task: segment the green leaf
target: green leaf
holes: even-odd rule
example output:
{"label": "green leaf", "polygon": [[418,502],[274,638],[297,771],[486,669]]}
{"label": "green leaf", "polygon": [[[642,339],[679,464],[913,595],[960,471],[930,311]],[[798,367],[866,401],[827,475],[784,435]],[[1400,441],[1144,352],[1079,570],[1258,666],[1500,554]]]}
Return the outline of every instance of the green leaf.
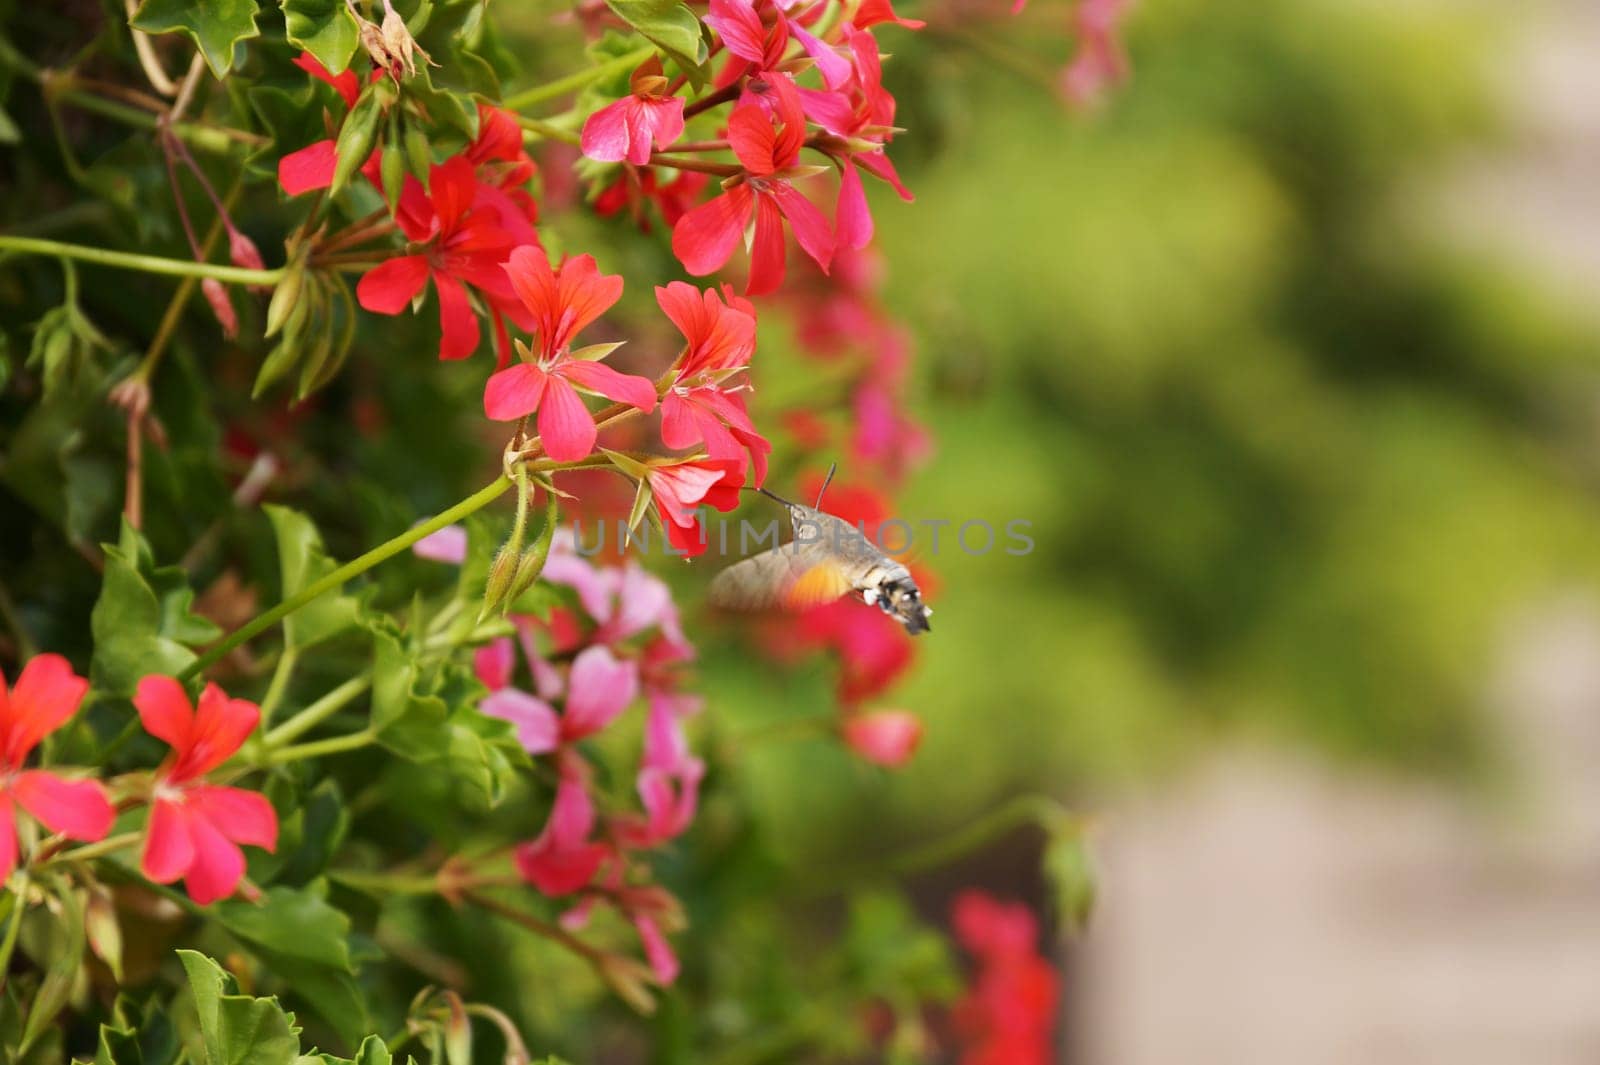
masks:
{"label": "green leaf", "polygon": [[175,675],[196,659],[189,646],[210,641],[220,634],[215,625],[189,611],[193,596],[181,567],[155,568],[143,537],[125,525],[123,546],[105,544],[105,570],[101,593],[91,614],[91,629],[95,642],[90,675],[96,688],[115,695],[131,696],[140,678],[153,673]]}
{"label": "green leaf", "polygon": [[688,74],[698,69],[707,57],[707,48],[701,32],[701,23],[691,10],[678,0],[607,0],[607,6],[618,16],[680,64]]}
{"label": "green leaf", "polygon": [[348,67],[359,40],[358,27],[344,0],[282,0],[288,42],[312,54],[332,74],[339,74]]}
{"label": "green leaf", "polygon": [[114,1028],[108,1025],[102,1024],[99,1030],[98,1045],[93,1065],[143,1065],[143,1058],[137,1032],[128,1029]]}
{"label": "green leaf", "polygon": [[[57,936],[53,936],[52,959],[29,1007],[21,1041],[22,1048],[31,1047],[66,1005],[81,970],[86,942],[83,895],[78,890],[65,890],[54,895],[59,910],[52,913],[52,919],[59,925]],[[41,911],[51,913],[48,908]]]}
{"label": "green leaf", "polygon": [[188,36],[197,44],[216,77],[222,79],[234,65],[237,44],[243,40],[256,37],[260,32],[255,23],[259,8],[257,0],[144,0],[129,23],[136,29],[153,34],[180,32]]}
{"label": "green leaf", "polygon": [[342,1058],[320,1053],[301,1058],[303,1065],[367,1065],[392,1065],[392,1056],[384,1041],[375,1035],[368,1035],[361,1043],[354,1058]]}
{"label": "green leaf", "polygon": [[223,926],[250,945],[252,951],[352,1045],[367,1028],[366,1007],[353,979],[354,969],[348,946],[349,918],[327,902],[316,888],[295,889],[280,886],[269,889],[258,903],[235,899],[218,904],[212,912]]}
{"label": "green leaf", "polygon": [[194,999],[202,1037],[205,1065],[292,1065],[299,1053],[298,1031],[275,998],[256,998],[238,994],[233,979],[208,957],[192,950],[177,950],[187,974]]}
{"label": "green leaf", "polygon": [[421,681],[419,668],[398,632],[381,618],[374,629],[375,652],[370,725],[378,742],[395,753],[411,760],[425,760],[439,755],[444,749],[444,732],[450,709],[442,698],[426,690]]}
{"label": "green leaf", "polygon": [[[278,549],[283,599],[290,598],[337,568],[337,563],[327,556],[318,530],[308,517],[287,507],[267,504],[264,508],[273,527]],[[344,595],[335,587],[284,619],[285,648],[299,650],[354,627],[357,616],[358,604],[354,598]]]}

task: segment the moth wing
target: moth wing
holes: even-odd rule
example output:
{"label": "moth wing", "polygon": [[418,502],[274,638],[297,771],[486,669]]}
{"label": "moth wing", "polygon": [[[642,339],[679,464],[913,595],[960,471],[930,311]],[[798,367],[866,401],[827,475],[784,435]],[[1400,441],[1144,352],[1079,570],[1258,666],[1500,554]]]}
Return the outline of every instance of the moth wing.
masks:
{"label": "moth wing", "polygon": [[851,591],[852,585],[839,561],[819,546],[786,544],[740,561],[718,573],[709,589],[710,600],[715,605],[734,610],[759,610],[780,607],[795,610],[830,602]]}

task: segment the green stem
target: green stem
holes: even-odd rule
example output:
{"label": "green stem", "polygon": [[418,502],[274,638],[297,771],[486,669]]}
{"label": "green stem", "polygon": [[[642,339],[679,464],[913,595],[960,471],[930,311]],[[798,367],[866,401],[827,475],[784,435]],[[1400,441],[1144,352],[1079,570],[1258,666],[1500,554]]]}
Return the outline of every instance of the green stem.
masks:
{"label": "green stem", "polygon": [[278,660],[267,689],[259,705],[261,726],[264,730],[269,724],[286,691],[297,661],[297,650],[286,648]]}
{"label": "green stem", "polygon": [[375,741],[375,734],[369,729],[359,732],[267,751],[259,763],[263,767],[285,764],[306,759],[358,749]]}
{"label": "green stem", "polygon": [[1031,824],[1045,825],[1071,815],[1056,801],[1046,796],[1034,794],[1015,797],[962,829],[926,844],[903,851],[876,865],[883,873],[896,876],[905,875],[948,864],[1022,825]]}
{"label": "green stem", "polygon": [[43,867],[70,861],[88,861],[109,855],[136,843],[141,837],[140,832],[130,832],[105,838],[97,842],[58,852],[38,864]]}
{"label": "green stem", "polygon": [[632,70],[656,52],[653,45],[636,50],[602,64],[512,95],[501,101],[504,107],[515,110],[546,100],[559,97],[610,75]]}
{"label": "green stem", "polygon": [[268,748],[281,747],[322,722],[361,695],[371,687],[372,679],[370,671],[354,677],[328,692],[276,728],[266,733],[264,743]]}
{"label": "green stem", "polygon": [[22,916],[26,907],[25,898],[27,879],[25,874],[19,873],[16,877],[12,903],[12,909],[3,940],[0,944],[0,987],[4,987],[8,980],[10,963],[18,938]]}
{"label": "green stem", "polygon": [[74,259],[118,268],[129,269],[171,276],[213,278],[224,282],[249,285],[275,285],[283,275],[283,268],[262,270],[160,257],[89,246],[70,244],[46,239],[0,234],[0,253],[7,252],[52,256],[64,259]]}
{"label": "green stem", "polygon": [[309,585],[298,593],[247,623],[211,648],[181,673],[179,680],[191,679],[238,647],[297,610],[406,549],[425,537],[474,513],[499,497],[512,486],[510,479],[504,473],[493,482],[449,509],[374,548]]}
{"label": "green stem", "polygon": [[581,136],[577,133],[551,123],[518,115],[518,121],[524,130],[546,139],[555,140],[574,145],[581,145]]}
{"label": "green stem", "polygon": [[396,874],[338,870],[328,870],[327,874],[330,878],[348,886],[363,890],[401,895],[431,895],[438,891],[437,879],[433,876],[409,877]]}

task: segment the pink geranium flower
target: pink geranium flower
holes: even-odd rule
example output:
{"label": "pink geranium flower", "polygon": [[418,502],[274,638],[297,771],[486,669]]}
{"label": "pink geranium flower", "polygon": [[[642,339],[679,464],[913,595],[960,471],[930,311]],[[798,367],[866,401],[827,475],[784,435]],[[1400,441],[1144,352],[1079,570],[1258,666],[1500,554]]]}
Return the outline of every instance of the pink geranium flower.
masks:
{"label": "pink geranium flower", "polygon": [[232,895],[246,872],[241,844],[275,850],[278,829],[276,812],[264,796],[253,791],[205,783],[204,776],[233,755],[259,722],[259,707],[245,700],[231,699],[216,684],[207,684],[195,709],[183,687],[174,678],[153,675],[141,679],[133,700],[146,731],[169,744],[173,753],[157,773],[141,867],[146,877],[158,883],[171,883],[182,878],[191,897],[202,906]]}
{"label": "pink geranium flower", "polygon": [[691,557],[704,553],[706,546],[697,513],[698,506],[708,505],[724,513],[738,507],[740,489],[743,483],[740,461],[728,459],[703,459],[649,467],[646,475],[656,504],[658,515],[670,542],[680,551]]}
{"label": "pink geranium flower", "polygon": [[0,884],[4,884],[16,867],[19,855],[14,806],[20,806],[51,831],[79,841],[92,842],[106,837],[116,815],[100,782],[89,780],[70,780],[44,770],[22,768],[31,752],[45,736],[56,730],[75,713],[89,687],[89,681],[76,675],[65,658],[55,654],[40,654],[29,660],[10,690],[0,674]]}
{"label": "pink geranium flower", "polygon": [[563,774],[545,827],[538,838],[517,847],[514,857],[519,873],[542,893],[553,897],[572,893],[588,885],[612,852],[611,847],[591,839],[597,815],[579,767]]}
{"label": "pink geranium flower", "polygon": [[584,124],[581,136],[582,154],[598,161],[611,162],[625,161],[641,167],[649,163],[653,144],[663,150],[677,140],[684,130],[684,100],[670,94],[659,57],[652,56],[632,74],[629,95],[591,114]]}
{"label": "pink geranium flower", "polygon": [[584,254],[553,268],[543,250],[534,246],[515,249],[504,269],[531,318],[537,346],[523,355],[531,360],[496,372],[488,381],[484,397],[485,412],[492,420],[513,421],[537,412],[539,434],[547,456],[566,463],[584,458],[592,451],[598,434],[594,419],[578,394],[579,387],[648,412],[656,407],[656,387],[645,378],[623,374],[595,360],[572,356],[571,344],[577,333],[600,317],[619,298],[624,284],[618,275],[601,275],[593,257]]}
{"label": "pink geranium flower", "polygon": [[776,76],[770,82],[774,100],[772,113],[757,103],[742,103],[731,112],[727,138],[743,169],[718,196],[682,216],[673,230],[673,251],[688,272],[697,276],[712,273],[728,261],[754,218],[754,231],[747,296],[772,292],[781,285],[786,269],[786,246],[782,224],[787,220],[801,248],[826,272],[833,256],[834,238],[825,216],[791,182],[807,172],[797,166],[806,135],[806,123],[799,95],[788,76]]}
{"label": "pink geranium flower", "polygon": [[746,471],[754,464],[753,486],[764,482],[771,444],[756,431],[739,393],[728,382],[748,365],[756,344],[756,311],[749,301],[736,296],[725,286],[721,298],[715,290],[700,291],[682,281],[655,290],[659,306],[685,337],[686,348],[674,365],[674,378],[662,398],[661,440],[670,448],[683,450],[703,443],[710,458],[739,460]]}
{"label": "pink geranium flower", "polygon": [[[614,721],[639,694],[638,668],[633,662],[618,660],[605,645],[592,645],[576,655],[567,680],[565,701],[559,715],[548,701],[509,686],[510,670],[499,655],[477,658],[479,676],[492,691],[479,706],[483,713],[511,722],[516,727],[519,740],[532,755],[548,753],[598,733]],[[494,682],[501,682],[498,689],[493,688]]]}
{"label": "pink geranium flower", "polygon": [[409,240],[420,247],[415,253],[394,257],[367,272],[357,285],[357,298],[363,309],[387,315],[398,314],[423,292],[431,278],[439,299],[441,330],[440,358],[458,359],[470,356],[479,344],[480,328],[465,287],[468,283],[482,292],[495,310],[521,319],[521,313],[501,265],[515,244],[496,206],[479,200],[480,188],[472,162],[462,155],[431,168],[428,192],[413,178],[407,177],[394,217]]}

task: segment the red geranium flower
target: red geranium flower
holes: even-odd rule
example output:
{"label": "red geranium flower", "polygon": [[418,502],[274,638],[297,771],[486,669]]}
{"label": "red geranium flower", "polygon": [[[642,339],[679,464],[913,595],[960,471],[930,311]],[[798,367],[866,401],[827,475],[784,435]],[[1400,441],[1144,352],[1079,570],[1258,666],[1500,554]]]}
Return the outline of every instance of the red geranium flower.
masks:
{"label": "red geranium flower", "polygon": [[[336,141],[332,138],[326,138],[280,158],[278,166],[279,182],[285,193],[292,197],[310,191],[329,187],[332,183],[336,164]],[[316,59],[308,53],[302,53],[292,62],[308,73],[334,88],[348,108],[353,107],[361,92],[360,80],[352,68],[334,76]],[[379,153],[375,151],[363,167],[364,171],[377,165]],[[373,79],[382,76],[374,70]]]}
{"label": "red geranium flower", "polygon": [[537,349],[523,352],[535,359],[499,371],[488,380],[484,396],[485,413],[493,420],[514,421],[537,411],[539,434],[547,455],[559,462],[577,461],[592,452],[598,432],[593,418],[578,394],[578,387],[635,407],[647,413],[654,409],[657,400],[654,384],[641,377],[623,374],[595,360],[573,357],[570,344],[578,332],[596,320],[620,298],[623,285],[621,276],[601,275],[592,256],[580,255],[553,269],[544,251],[536,246],[515,249],[504,269],[531,318]]}
{"label": "red geranium flower", "polygon": [[657,512],[670,543],[691,558],[703,553],[706,547],[696,510],[702,503],[725,513],[737,508],[743,480],[741,472],[742,465],[737,459],[717,459],[711,458],[649,467],[646,476],[657,507]]}
{"label": "red geranium flower", "polygon": [[630,84],[631,94],[591,114],[584,124],[581,137],[581,149],[588,158],[606,162],[626,161],[641,166],[648,164],[652,151],[652,145],[664,149],[680,137],[684,128],[684,101],[667,92],[669,83],[659,59],[653,56],[633,73]]}
{"label": "red geranium flower", "polygon": [[234,754],[259,723],[259,708],[248,700],[230,699],[218,685],[208,683],[195,710],[182,686],[174,678],[154,675],[142,678],[133,700],[145,730],[172,746],[173,754],[157,774],[141,868],[146,877],[158,883],[171,883],[182,878],[191,897],[202,905],[233,895],[245,872],[245,859],[239,844],[258,846],[270,852],[275,849],[278,827],[276,812],[266,798],[257,792],[205,783],[203,777]]}
{"label": "red geranium flower", "polygon": [[616,179],[594,199],[595,212],[605,218],[626,210],[641,229],[648,233],[651,221],[644,214],[645,203],[655,203],[663,219],[669,227],[675,226],[678,220],[691,209],[710,180],[708,174],[692,171],[680,172],[678,177],[665,184],[659,184],[656,169],[622,167]]}
{"label": "red geranium flower", "polygon": [[442,335],[439,357],[458,360],[472,354],[479,342],[480,328],[463,283],[468,283],[485,294],[494,312],[521,318],[510,283],[501,267],[515,240],[505,229],[499,210],[479,199],[481,190],[470,158],[459,156],[431,168],[429,192],[408,176],[395,215],[400,228],[419,249],[412,254],[394,257],[367,272],[357,285],[357,298],[363,308],[381,314],[396,315],[422,293],[431,277],[438,294]]}
{"label": "red geranium flower", "polygon": [[58,728],[75,713],[89,687],[89,681],[76,675],[65,658],[54,654],[40,654],[29,660],[10,691],[0,674],[0,884],[5,884],[19,861],[14,807],[19,805],[51,831],[86,843],[105,838],[116,815],[100,782],[89,780],[70,780],[44,770],[23,770],[27,757],[43,738]]}
{"label": "red geranium flower", "polygon": [[514,855],[517,868],[524,879],[548,896],[566,895],[583,888],[591,881],[613,851],[606,844],[590,839],[596,820],[595,809],[584,780],[581,764],[573,763],[563,771],[545,828],[535,840],[518,846]]}
{"label": "red geranium flower", "polygon": [[782,222],[788,220],[802,249],[826,272],[833,254],[833,234],[825,217],[790,181],[807,173],[796,166],[806,135],[806,124],[798,93],[785,76],[772,81],[775,103],[772,118],[758,103],[739,104],[729,116],[728,142],[744,169],[720,195],[682,216],[673,232],[673,251],[690,274],[703,275],[719,269],[732,254],[753,216],[755,223],[750,272],[745,294],[763,294],[777,289],[784,278],[786,250]]}
{"label": "red geranium flower", "polygon": [[661,438],[668,447],[681,450],[703,443],[711,458],[740,460],[742,471],[754,464],[754,486],[763,483],[771,444],[755,430],[739,392],[729,387],[729,379],[747,367],[756,344],[756,311],[749,301],[736,296],[725,285],[722,298],[715,290],[700,291],[682,281],[656,289],[657,303],[686,339],[686,348],[674,365],[675,374],[662,400]]}

